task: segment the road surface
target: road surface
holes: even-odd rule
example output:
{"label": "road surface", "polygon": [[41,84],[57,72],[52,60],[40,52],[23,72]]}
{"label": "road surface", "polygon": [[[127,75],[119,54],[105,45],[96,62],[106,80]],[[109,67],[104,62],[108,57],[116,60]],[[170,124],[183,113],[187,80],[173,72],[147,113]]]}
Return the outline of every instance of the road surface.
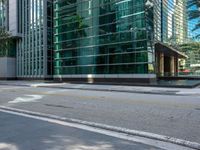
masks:
{"label": "road surface", "polygon": [[189,96],[181,95],[178,96],[174,95],[161,95],[128,93],[118,92],[93,91],[60,89],[50,88],[38,88],[18,86],[0,86],[0,105],[8,107],[55,115],[70,118],[82,120],[125,128],[130,129],[164,135],[186,140],[200,143],[200,96],[198,95]]}

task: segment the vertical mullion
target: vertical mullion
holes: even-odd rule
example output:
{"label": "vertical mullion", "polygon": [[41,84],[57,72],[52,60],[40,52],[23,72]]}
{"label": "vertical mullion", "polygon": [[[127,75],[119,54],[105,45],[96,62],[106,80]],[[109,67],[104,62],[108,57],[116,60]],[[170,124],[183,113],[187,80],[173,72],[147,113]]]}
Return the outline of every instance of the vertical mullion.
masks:
{"label": "vertical mullion", "polygon": [[43,3],[43,19],[44,23],[42,24],[44,24],[43,35],[43,46],[44,44],[43,49],[43,76],[45,77],[47,74],[47,10],[46,12],[47,6],[47,0],[44,0]]}
{"label": "vertical mullion", "polygon": [[42,24],[43,26],[42,21],[42,16],[43,18],[42,13],[42,1],[44,0],[39,0],[39,10],[40,8],[39,14],[40,12],[39,17],[40,15],[39,22],[39,52],[38,50],[39,54],[39,68],[38,69],[40,77],[41,77],[41,62],[42,64],[41,60],[43,58],[41,58],[42,44],[41,40],[43,39],[41,39],[42,33]]}
{"label": "vertical mullion", "polygon": [[32,9],[31,7],[32,13],[32,19],[31,17],[32,21],[32,33],[31,31],[32,35],[31,34],[32,38],[32,41],[31,39],[32,47],[30,51],[31,55],[30,56],[31,63],[30,64],[31,68],[30,66],[31,71],[31,75],[33,78],[34,74],[34,43],[35,45],[34,41],[35,27],[35,18],[34,20],[35,14],[34,10],[35,6],[35,0],[32,0]]}
{"label": "vertical mullion", "polygon": [[26,38],[25,36],[26,42],[26,47],[25,52],[26,50],[25,55],[26,53],[25,58],[25,74],[27,78],[29,74],[28,66],[29,67],[30,66],[29,61],[28,55],[29,56],[28,54],[29,50],[28,45],[29,47],[28,41],[30,37],[29,33],[29,29],[30,29],[28,20],[29,18],[29,1],[26,1],[26,14],[25,18],[26,22],[25,27],[26,25],[26,36],[25,34]]}
{"label": "vertical mullion", "polygon": [[35,68],[34,69],[34,73],[37,77],[38,73],[38,55],[37,51],[38,47],[38,0],[36,0],[36,5],[35,3],[36,11],[35,13],[36,15],[35,19],[36,18],[35,22],[36,20],[36,26],[35,39],[36,39],[35,42],[35,61],[34,59],[35,66],[34,64]]}
{"label": "vertical mullion", "polygon": [[26,33],[27,35],[26,28],[26,23],[27,25],[26,20],[27,6],[27,1],[25,0],[23,0],[23,12],[24,10],[23,17],[23,54],[22,52],[23,56],[22,59],[23,57],[22,68],[22,75],[24,78],[25,74],[25,62],[26,62],[25,58],[26,54],[25,56],[26,50],[26,40],[27,36]]}

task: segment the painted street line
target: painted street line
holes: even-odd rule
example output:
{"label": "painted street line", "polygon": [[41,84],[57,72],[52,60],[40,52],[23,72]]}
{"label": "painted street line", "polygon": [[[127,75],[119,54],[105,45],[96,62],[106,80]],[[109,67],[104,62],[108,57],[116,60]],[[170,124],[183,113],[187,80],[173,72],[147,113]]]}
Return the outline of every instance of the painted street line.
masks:
{"label": "painted street line", "polygon": [[23,97],[17,97],[17,98],[13,100],[8,102],[9,104],[24,103],[33,102],[37,102],[37,100],[39,100],[46,96],[46,95],[51,94],[56,94],[60,92],[65,92],[69,90],[55,90],[51,91],[48,91],[42,94],[46,94],[44,95],[26,95]]}
{"label": "painted street line", "polygon": [[19,97],[12,101],[7,102],[11,104],[18,103],[23,103],[32,102],[36,102],[38,100],[43,98],[43,95],[25,95],[25,97]]}
{"label": "painted street line", "polygon": [[157,146],[159,148],[167,150],[190,150],[195,149],[200,150],[200,144],[198,143],[183,140],[165,136],[141,131],[131,130],[123,128],[115,127],[107,125],[90,122],[73,119],[66,118],[53,115],[46,114],[35,112],[24,110],[18,109],[2,106],[0,106],[0,111],[2,112],[11,114],[30,118],[48,122],[60,125],[65,126],[76,128],[84,130],[109,136],[131,141],[145,144],[153,146]]}
{"label": "painted street line", "polygon": [[31,84],[30,87],[34,87],[47,86],[51,86],[49,87],[54,86],[61,86],[66,84],[64,83],[40,83],[38,84]]}
{"label": "painted street line", "polygon": [[185,91],[181,92],[178,92],[175,94],[180,95],[200,95],[200,91]]}
{"label": "painted street line", "polygon": [[68,92],[70,90],[64,89],[65,90],[60,89],[58,90],[48,91],[44,93],[47,94],[56,94],[64,92]]}
{"label": "painted street line", "polygon": [[19,149],[15,146],[11,144],[4,143],[0,143],[0,150],[17,150]]}

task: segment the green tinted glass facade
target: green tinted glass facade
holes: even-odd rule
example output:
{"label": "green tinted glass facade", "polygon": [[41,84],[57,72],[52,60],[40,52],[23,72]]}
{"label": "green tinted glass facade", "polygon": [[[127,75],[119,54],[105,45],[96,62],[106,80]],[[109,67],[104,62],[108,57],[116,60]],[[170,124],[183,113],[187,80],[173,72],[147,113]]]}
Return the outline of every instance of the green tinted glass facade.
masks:
{"label": "green tinted glass facade", "polygon": [[56,0],[54,7],[54,47],[55,53],[54,60],[54,74],[57,75],[86,74],[147,74],[154,73],[154,55],[153,32],[154,28],[153,23],[153,10],[145,5],[146,1],[144,0]]}

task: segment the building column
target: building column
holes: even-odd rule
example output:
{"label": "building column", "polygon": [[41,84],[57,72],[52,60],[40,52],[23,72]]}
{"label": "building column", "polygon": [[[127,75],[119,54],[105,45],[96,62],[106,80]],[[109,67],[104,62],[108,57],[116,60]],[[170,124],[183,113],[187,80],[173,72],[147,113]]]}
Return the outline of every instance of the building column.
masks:
{"label": "building column", "polygon": [[159,61],[160,59],[159,63],[160,61],[159,70],[160,76],[164,76],[164,53],[161,52],[159,55]]}
{"label": "building column", "polygon": [[170,74],[171,76],[175,76],[175,58],[176,57],[172,56],[170,58]]}
{"label": "building column", "polygon": [[178,59],[177,55],[174,60],[175,64],[175,76],[178,76],[179,66]]}

